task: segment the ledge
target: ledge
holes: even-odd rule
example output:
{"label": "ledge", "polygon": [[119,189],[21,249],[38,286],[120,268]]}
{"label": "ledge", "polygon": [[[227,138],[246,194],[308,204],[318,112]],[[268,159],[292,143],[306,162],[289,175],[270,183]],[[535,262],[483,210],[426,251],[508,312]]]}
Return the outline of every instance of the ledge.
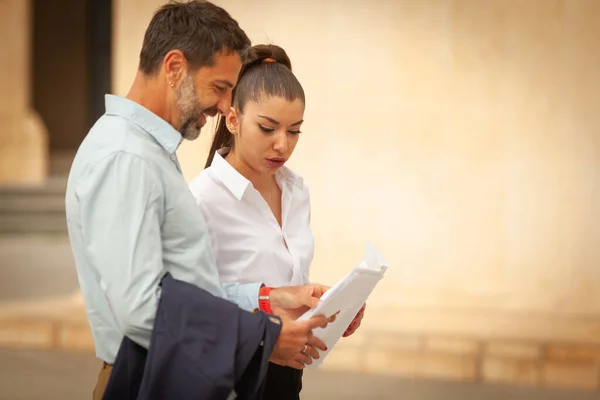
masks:
{"label": "ledge", "polygon": [[[419,309],[370,307],[367,311],[363,325],[354,336],[340,341],[321,367],[330,370],[426,379],[446,380],[526,386],[547,387],[600,391],[600,320],[592,318],[552,318],[548,317],[467,312],[449,312]],[[83,303],[79,295],[60,298],[0,305],[0,347],[21,347],[89,352],[93,354],[94,348]]]}

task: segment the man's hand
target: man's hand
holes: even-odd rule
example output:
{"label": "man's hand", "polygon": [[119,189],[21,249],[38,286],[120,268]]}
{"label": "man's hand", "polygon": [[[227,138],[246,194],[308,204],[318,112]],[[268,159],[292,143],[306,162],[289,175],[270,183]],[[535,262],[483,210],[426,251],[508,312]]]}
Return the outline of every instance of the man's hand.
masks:
{"label": "man's hand", "polygon": [[310,363],[312,363],[312,359],[319,359],[320,357],[318,350],[327,351],[327,347],[325,343],[318,338],[313,335],[308,341],[306,350],[302,353],[311,358]]}
{"label": "man's hand", "polygon": [[317,284],[299,286],[291,286],[272,289],[270,293],[270,304],[273,314],[282,317],[287,317],[295,320],[309,310],[316,307],[319,303],[320,297],[330,288],[325,286]]}
{"label": "man's hand", "polygon": [[287,366],[298,369],[302,369],[313,362],[311,358],[316,352],[313,347],[319,348],[322,350],[326,350],[324,343],[312,335],[312,330],[319,327],[324,327],[328,324],[326,318],[322,316],[316,316],[304,321],[296,321],[282,315],[282,329],[274,350],[270,357],[270,361],[277,364]]}
{"label": "man's hand", "polygon": [[364,315],[364,311],[366,307],[366,302],[359,311],[345,332],[344,331],[343,337],[347,337],[351,335],[357,330],[360,325]]}

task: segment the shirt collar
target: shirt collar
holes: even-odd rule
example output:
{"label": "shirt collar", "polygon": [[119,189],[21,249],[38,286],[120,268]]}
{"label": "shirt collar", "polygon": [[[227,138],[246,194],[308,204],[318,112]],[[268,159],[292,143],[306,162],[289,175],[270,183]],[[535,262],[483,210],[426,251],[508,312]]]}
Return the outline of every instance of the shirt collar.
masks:
{"label": "shirt collar", "polygon": [[[210,169],[214,171],[217,176],[233,195],[240,201],[248,187],[253,187],[252,183],[228,163],[223,157],[223,155],[228,153],[230,148],[226,147],[219,150],[215,153]],[[303,179],[285,166],[282,166],[277,173],[276,178],[283,190],[285,186],[281,185],[282,180],[289,182],[296,186],[302,188],[303,184]]]}
{"label": "shirt collar", "polygon": [[107,94],[105,97],[106,114],[122,117],[138,126],[143,130],[147,132],[171,155],[175,153],[182,141],[182,136],[175,128],[166,121],[139,104],[129,99],[114,95]]}

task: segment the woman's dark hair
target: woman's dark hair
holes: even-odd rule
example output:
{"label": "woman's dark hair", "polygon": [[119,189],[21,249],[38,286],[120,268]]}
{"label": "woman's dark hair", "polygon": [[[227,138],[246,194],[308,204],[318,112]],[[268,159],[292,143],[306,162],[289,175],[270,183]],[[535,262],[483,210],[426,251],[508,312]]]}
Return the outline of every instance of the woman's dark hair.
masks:
{"label": "woman's dark hair", "polygon": [[[260,101],[262,96],[279,97],[292,101],[299,99],[304,103],[305,99],[304,90],[292,71],[291,61],[286,53],[281,47],[274,45],[255,45],[250,49],[248,62],[244,64],[239,75],[238,82],[232,93],[232,105],[242,114],[247,101]],[[206,169],[211,165],[216,151],[224,147],[233,147],[233,136],[226,127],[226,116],[220,116],[205,167]]]}

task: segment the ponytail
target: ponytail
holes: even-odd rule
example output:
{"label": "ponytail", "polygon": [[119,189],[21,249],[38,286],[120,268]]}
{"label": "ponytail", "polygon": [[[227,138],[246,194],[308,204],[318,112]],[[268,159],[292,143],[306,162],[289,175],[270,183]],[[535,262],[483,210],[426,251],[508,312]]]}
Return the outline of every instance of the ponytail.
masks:
{"label": "ponytail", "polygon": [[226,126],[226,116],[219,116],[215,133],[209,152],[206,163],[204,169],[210,167],[214,158],[216,152],[220,149],[224,147],[233,147],[233,135],[229,131]]}

